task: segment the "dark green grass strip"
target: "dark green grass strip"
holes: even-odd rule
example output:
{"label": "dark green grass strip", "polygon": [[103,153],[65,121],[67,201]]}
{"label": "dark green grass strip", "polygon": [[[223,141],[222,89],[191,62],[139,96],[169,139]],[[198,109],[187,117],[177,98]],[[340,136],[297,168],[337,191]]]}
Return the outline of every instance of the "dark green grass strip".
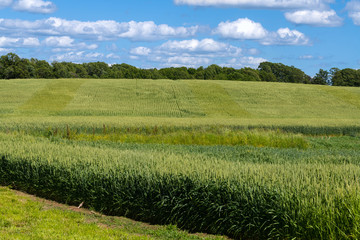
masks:
{"label": "dark green grass strip", "polygon": [[53,80],[47,84],[44,88],[34,94],[25,104],[19,108],[26,113],[46,112],[51,113],[58,113],[65,109],[67,105],[71,102],[75,95],[77,91],[86,80],[77,80],[62,79],[58,80]]}
{"label": "dark green grass strip", "polygon": [[223,87],[218,84],[214,83],[206,82],[188,82],[189,86],[190,86],[193,93],[199,101],[198,101],[200,106],[208,116],[217,116],[240,117],[249,117],[252,115],[240,106],[228,93]]}

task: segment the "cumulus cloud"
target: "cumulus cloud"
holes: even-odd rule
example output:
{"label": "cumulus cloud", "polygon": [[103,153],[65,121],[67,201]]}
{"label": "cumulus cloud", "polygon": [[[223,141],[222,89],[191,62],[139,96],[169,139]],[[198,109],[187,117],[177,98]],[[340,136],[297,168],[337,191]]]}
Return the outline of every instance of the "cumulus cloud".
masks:
{"label": "cumulus cloud", "polygon": [[68,36],[63,36],[59,37],[55,36],[50,36],[52,37],[48,37],[43,40],[43,45],[48,47],[52,47],[54,52],[69,51],[73,51],[81,49],[88,49],[92,50],[98,48],[98,44],[87,44],[83,42],[79,43],[75,43],[75,40]]}
{"label": "cumulus cloud", "polygon": [[257,49],[255,48],[249,48],[251,49],[247,49],[244,51],[248,54],[253,55],[257,55],[261,52]]}
{"label": "cumulus cloud", "polygon": [[326,7],[326,5],[335,1],[331,0],[274,0],[174,0],[174,4],[183,5],[201,6],[205,7],[207,6],[222,7],[229,7],[250,8],[254,8],[277,9],[321,9]]}
{"label": "cumulus cloud", "polygon": [[2,48],[0,48],[0,53],[3,53],[1,54],[6,53],[12,52],[12,49]]}
{"label": "cumulus cloud", "polygon": [[260,63],[268,61],[267,59],[259,57],[254,57],[250,56],[248,57],[243,57],[239,59],[239,62],[240,66],[238,67],[252,67],[257,68]]}
{"label": "cumulus cloud", "polygon": [[0,47],[35,47],[40,45],[40,43],[38,39],[36,38],[18,38],[6,37],[2,36],[4,37],[0,37]]}
{"label": "cumulus cloud", "polygon": [[257,68],[261,62],[265,62],[268,61],[267,59],[259,57],[245,56],[238,58],[233,58],[228,61],[224,64],[221,65],[224,66],[238,68],[249,67],[253,68]]}
{"label": "cumulus cloud", "polygon": [[163,67],[164,66],[175,67],[180,67],[184,66],[189,67],[196,67],[201,66],[208,65],[211,63],[211,59],[210,59],[206,57],[199,57],[187,55],[183,55],[181,56],[173,56],[171,57],[161,58]]}
{"label": "cumulus cloud", "polygon": [[266,45],[306,45],[310,43],[310,39],[302,33],[296,30],[291,30],[288,28],[280,28],[275,32],[271,32],[267,30],[259,23],[257,23],[247,18],[241,18],[232,22],[229,21],[225,22],[221,22],[218,26],[212,33],[217,34],[226,39],[251,40],[258,40],[261,44]]}
{"label": "cumulus cloud", "polygon": [[360,27],[360,1],[353,0],[347,3],[345,8],[348,12],[349,17],[352,18],[353,21],[355,25],[359,25]]}
{"label": "cumulus cloud", "polygon": [[106,57],[108,59],[121,59],[121,57],[113,53],[109,53],[111,54],[107,54]]}
{"label": "cumulus cloud", "polygon": [[224,38],[239,39],[259,39],[264,38],[267,34],[267,32],[260,23],[257,23],[247,18],[241,18],[237,20],[232,22],[229,21],[223,22],[222,21],[214,31],[215,34],[219,34],[220,35]]}
{"label": "cumulus cloud", "polygon": [[4,37],[0,37],[0,46],[2,47],[6,47],[13,46],[19,42],[20,40],[20,38],[14,38]]}
{"label": "cumulus cloud", "polygon": [[11,5],[12,4],[12,0],[0,0],[0,7],[6,7]]}
{"label": "cumulus cloud", "polygon": [[242,54],[242,49],[231,45],[226,43],[219,42],[212,39],[206,38],[207,39],[199,40],[195,39],[179,41],[168,41],[163,44],[156,49],[159,52],[166,55],[177,55],[180,53],[189,53],[201,55],[205,55],[209,57],[214,56],[220,57],[227,56],[225,57],[234,56],[238,56]]}
{"label": "cumulus cloud", "polygon": [[299,10],[301,11],[289,12],[285,13],[285,16],[287,20],[296,24],[301,24],[314,26],[327,27],[337,27],[342,25],[343,21],[343,19],[338,16],[334,10],[325,11],[311,10]]}
{"label": "cumulus cloud", "polygon": [[23,41],[23,47],[36,47],[40,46],[40,42],[38,38],[28,37],[30,38],[25,38]]}
{"label": "cumulus cloud", "polygon": [[[245,50],[227,43],[216,41],[213,39],[207,38],[200,40],[194,39],[178,41],[174,40],[168,41],[158,46],[151,49],[144,47],[138,47],[131,50],[130,53],[132,53],[131,59],[140,59],[139,56],[146,57],[142,59],[148,64],[150,62],[158,63],[163,67],[181,67],[179,66],[193,67],[206,66],[212,64],[216,64],[225,66],[240,67],[248,66],[253,67],[257,67],[260,62],[265,60],[264,59],[250,56],[244,56],[244,53],[258,53],[259,51],[253,48]],[[236,61],[232,62],[230,61],[234,58]]]}
{"label": "cumulus cloud", "polygon": [[130,50],[130,52],[131,54],[141,56],[146,56],[150,54],[151,53],[151,49],[146,47],[137,47]]}
{"label": "cumulus cloud", "polygon": [[44,44],[47,46],[58,47],[72,47],[73,45],[74,39],[71,38],[67,36],[62,36],[64,37],[49,37],[44,40]]}
{"label": "cumulus cloud", "polygon": [[194,36],[198,30],[198,26],[191,27],[187,28],[183,27],[176,27],[178,28],[171,27],[165,24],[157,25],[153,21],[139,22],[131,21],[127,23],[123,23],[124,27],[124,32],[119,33],[119,37],[132,39],[133,40],[155,40],[174,37],[185,37]]}
{"label": "cumulus cloud", "polygon": [[62,54],[55,55],[50,58],[51,61],[56,61],[63,62],[61,61],[74,62],[84,62],[97,61],[105,56],[104,55],[104,54],[96,52],[87,53],[84,51],[77,51],[79,52],[72,51],[74,52],[69,52]]}
{"label": "cumulus cloud", "polygon": [[102,20],[90,22],[73,20],[69,20],[52,17],[47,19],[31,21],[8,19],[0,19],[0,30],[7,32],[14,35],[33,34],[54,35],[64,35],[82,38],[91,38],[99,41],[112,40],[122,38],[126,38],[135,41],[149,41],[172,38],[182,38],[196,35],[199,26],[187,27],[172,27],[165,24],[158,25],[151,21],[143,22],[137,22],[133,21],[127,22],[106,21]]}
{"label": "cumulus cloud", "polygon": [[310,43],[310,39],[302,33],[296,30],[291,30],[288,28],[281,28],[274,32],[270,33],[266,38],[262,39],[260,43],[264,45],[309,45]]}
{"label": "cumulus cloud", "polygon": [[17,0],[13,5],[13,9],[19,11],[23,11],[35,13],[42,13],[47,14],[52,13],[56,11],[56,7],[55,4],[49,1],[37,0]]}

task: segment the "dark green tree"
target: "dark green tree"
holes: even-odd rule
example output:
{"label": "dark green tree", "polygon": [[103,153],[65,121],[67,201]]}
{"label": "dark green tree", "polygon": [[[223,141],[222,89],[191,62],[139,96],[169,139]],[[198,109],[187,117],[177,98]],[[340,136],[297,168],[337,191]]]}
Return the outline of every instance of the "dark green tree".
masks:
{"label": "dark green tree", "polygon": [[312,78],[311,83],[313,84],[317,84],[324,85],[328,84],[329,80],[329,72],[325,70],[321,69],[320,69],[318,73]]}
{"label": "dark green tree", "polygon": [[348,68],[341,70],[335,72],[334,76],[332,78],[332,82],[333,86],[354,86],[359,87],[360,85],[360,71]]}
{"label": "dark green tree", "polygon": [[273,75],[272,77],[271,72],[275,77],[277,82],[303,83],[310,83],[311,77],[307,75],[301,70],[292,66],[287,66],[283,64],[279,63],[263,62],[259,65],[258,69],[260,73],[261,79],[264,81],[269,81],[273,80]]}

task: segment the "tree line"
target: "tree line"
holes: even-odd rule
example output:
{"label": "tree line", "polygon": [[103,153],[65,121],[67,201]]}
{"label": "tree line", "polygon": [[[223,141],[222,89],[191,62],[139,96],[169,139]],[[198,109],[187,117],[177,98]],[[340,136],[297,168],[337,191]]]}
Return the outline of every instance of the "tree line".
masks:
{"label": "tree line", "polygon": [[301,70],[293,66],[289,66],[279,63],[264,62],[259,64],[258,69],[247,68],[236,69],[229,67],[222,67],[214,64],[207,67],[192,68],[182,67],[173,67],[158,69],[141,69],[124,63],[110,65],[104,62],[93,62],[80,64],[69,62],[52,62],[51,64],[46,61],[33,58],[29,59],[21,58],[17,55],[13,53],[9,53],[0,57],[0,79],[35,78],[99,78],[122,79],[192,79],[215,80],[254,81],[281,82],[330,85],[339,86],[360,86],[360,70],[357,70],[348,68],[344,69],[332,68],[329,71],[321,69],[314,77],[310,77]]}

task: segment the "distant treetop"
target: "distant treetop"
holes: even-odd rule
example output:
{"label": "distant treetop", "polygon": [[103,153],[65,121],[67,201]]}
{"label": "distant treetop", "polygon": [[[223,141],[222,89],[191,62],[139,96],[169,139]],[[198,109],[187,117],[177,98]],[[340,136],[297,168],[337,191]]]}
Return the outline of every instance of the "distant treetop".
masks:
{"label": "distant treetop", "polygon": [[356,70],[347,68],[342,70],[337,68],[333,68],[328,71],[322,69],[312,78],[299,69],[292,66],[288,66],[281,63],[261,62],[257,69],[247,68],[236,69],[229,67],[222,67],[214,64],[207,67],[192,68],[180,67],[173,67],[158,69],[141,69],[124,63],[110,65],[104,62],[94,62],[78,64],[70,62],[53,62],[50,64],[44,60],[19,58],[19,56],[13,53],[9,53],[0,57],[0,79],[30,78],[86,78],[137,79],[192,79],[215,80],[252,81],[282,82],[312,84],[325,84],[337,86],[360,86],[360,70]]}

